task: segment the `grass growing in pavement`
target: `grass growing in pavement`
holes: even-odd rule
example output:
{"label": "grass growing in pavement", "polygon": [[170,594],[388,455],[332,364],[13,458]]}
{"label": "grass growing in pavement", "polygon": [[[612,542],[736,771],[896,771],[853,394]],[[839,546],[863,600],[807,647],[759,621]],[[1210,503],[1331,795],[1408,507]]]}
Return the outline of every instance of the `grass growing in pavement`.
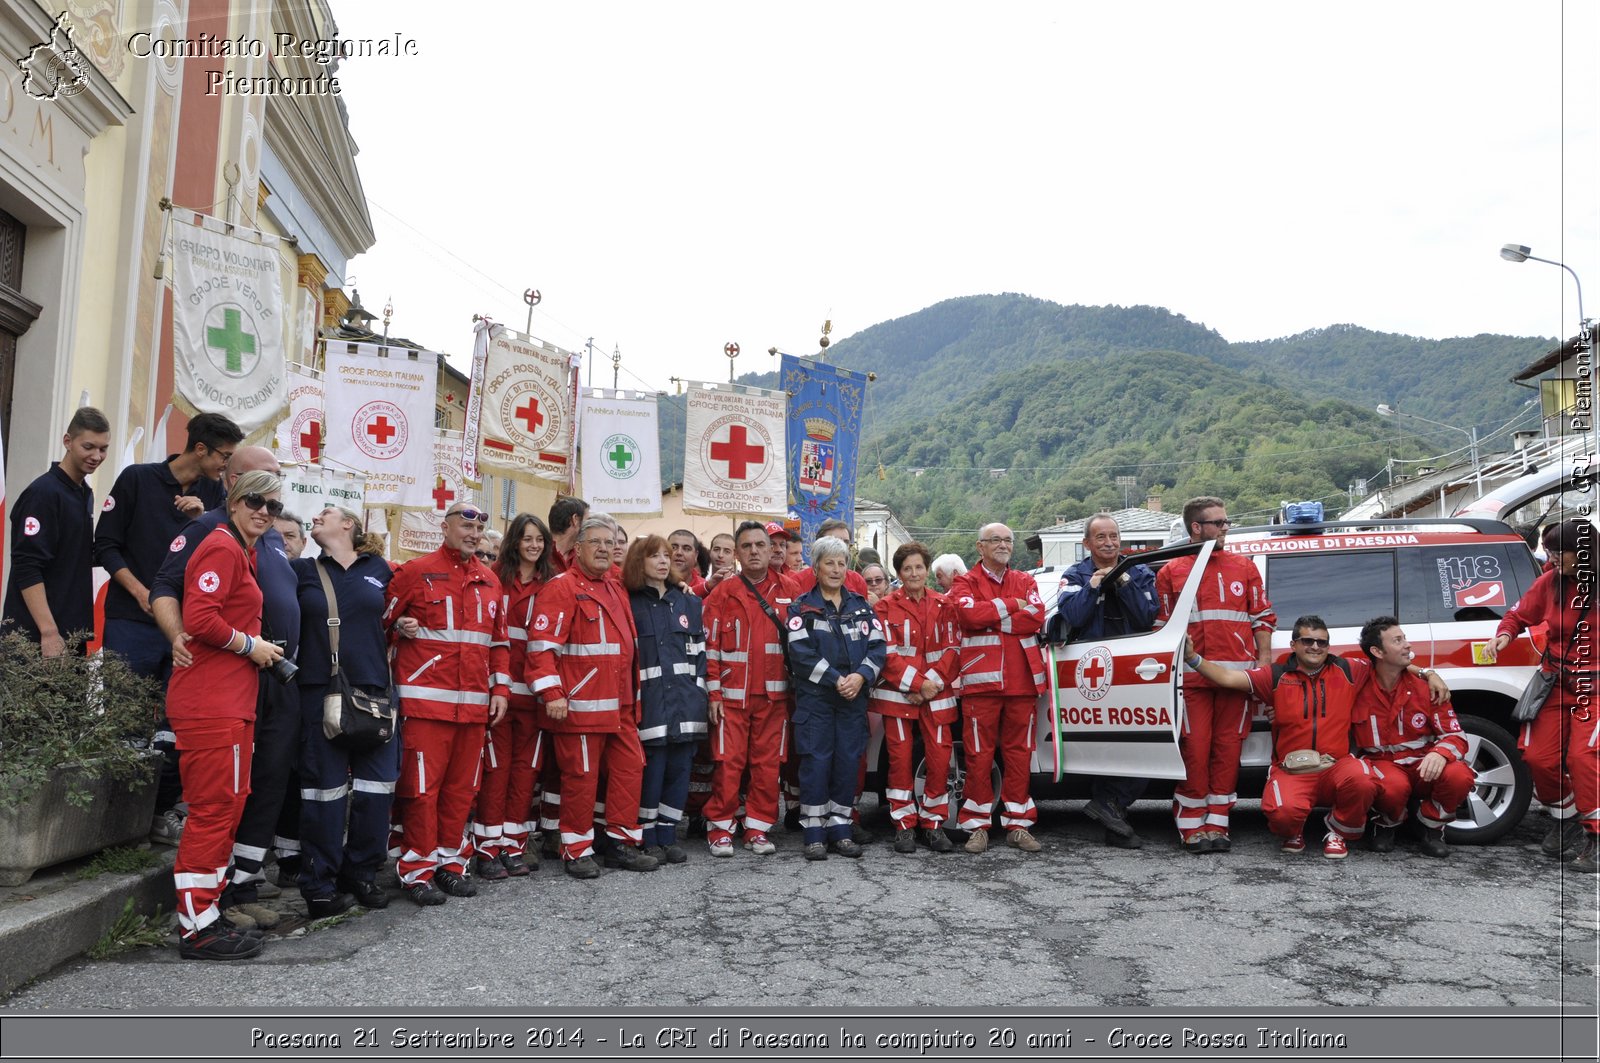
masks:
{"label": "grass growing in pavement", "polygon": [[158,910],[155,916],[146,917],[135,912],[133,899],[129,898],[123,908],[121,915],[88,952],[89,957],[96,960],[102,960],[136,948],[161,947],[167,943],[169,936],[166,921]]}
{"label": "grass growing in pavement", "polygon": [[160,858],[151,850],[129,847],[117,847],[101,851],[87,864],[73,873],[73,877],[82,880],[91,879],[103,874],[114,874],[135,873],[155,866],[160,863]]}

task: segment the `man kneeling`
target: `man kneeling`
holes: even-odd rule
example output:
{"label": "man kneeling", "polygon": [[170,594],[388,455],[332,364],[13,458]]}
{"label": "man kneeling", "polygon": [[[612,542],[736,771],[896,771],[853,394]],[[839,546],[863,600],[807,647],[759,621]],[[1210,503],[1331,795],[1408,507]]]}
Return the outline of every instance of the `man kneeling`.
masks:
{"label": "man kneeling", "polygon": [[1361,756],[1377,780],[1371,848],[1379,853],[1393,850],[1396,828],[1405,819],[1411,798],[1418,797],[1419,847],[1422,854],[1443,859],[1449,855],[1443,829],[1455,819],[1455,811],[1476,784],[1476,771],[1466,762],[1467,742],[1450,702],[1430,704],[1428,685],[1408,670],[1414,654],[1397,617],[1383,616],[1367,621],[1360,633],[1360,646],[1372,662],[1375,679],[1362,686],[1356,701],[1357,715],[1366,719],[1355,729]]}

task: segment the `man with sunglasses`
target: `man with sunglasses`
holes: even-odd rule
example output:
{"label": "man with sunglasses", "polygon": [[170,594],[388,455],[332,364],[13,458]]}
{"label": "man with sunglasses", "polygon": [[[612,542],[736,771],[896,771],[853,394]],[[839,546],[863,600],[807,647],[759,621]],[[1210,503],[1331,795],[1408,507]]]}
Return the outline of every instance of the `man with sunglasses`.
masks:
{"label": "man with sunglasses", "polygon": [[[296,689],[261,673],[253,735],[256,749],[251,764],[251,789],[236,833],[230,881],[220,901],[227,918],[238,926],[274,926],[279,917],[258,904],[265,878],[261,870],[269,849],[278,848],[281,874],[294,870],[298,852],[298,793],[294,772],[299,753],[301,717]],[[193,519],[173,538],[150,588],[151,614],[170,645],[174,667],[187,667],[192,659],[181,622],[185,572],[192,552],[209,533],[227,521],[227,506],[218,506]],[[295,578],[282,534],[273,525],[255,543],[256,578],[263,596],[263,636],[282,644],[285,658],[292,661],[299,650],[300,614]],[[223,476],[224,492],[229,491],[246,472],[264,471],[281,476],[279,461],[268,448],[243,445],[233,452]],[[246,505],[277,518],[283,511],[282,502],[252,495],[245,498]]]}
{"label": "man with sunglasses", "polygon": [[498,579],[475,555],[483,541],[489,514],[473,506],[454,503],[441,521],[443,543],[437,550],[401,565],[391,581],[384,621],[395,647],[392,667],[401,718],[402,767],[396,790],[391,848],[400,850],[396,869],[402,886],[417,905],[443,905],[449,896],[472,897],[478,891],[467,875],[473,850],[465,829],[480,779],[479,769],[488,730],[504,717],[509,703],[509,640]]}
{"label": "man with sunglasses", "polygon": [[[1184,675],[1184,717],[1180,745],[1187,778],[1175,789],[1173,811],[1183,848],[1194,854],[1230,851],[1230,814],[1235,803],[1241,748],[1250,725],[1247,688],[1225,688],[1196,673]],[[1182,516],[1191,543],[1216,542],[1188,622],[1188,640],[1193,651],[1223,668],[1238,670],[1271,666],[1271,637],[1276,621],[1259,572],[1250,558],[1223,550],[1230,521],[1223,500],[1204,496],[1186,501]],[[1155,628],[1165,626],[1196,561],[1195,556],[1179,557],[1162,567],[1155,582],[1159,604]]]}

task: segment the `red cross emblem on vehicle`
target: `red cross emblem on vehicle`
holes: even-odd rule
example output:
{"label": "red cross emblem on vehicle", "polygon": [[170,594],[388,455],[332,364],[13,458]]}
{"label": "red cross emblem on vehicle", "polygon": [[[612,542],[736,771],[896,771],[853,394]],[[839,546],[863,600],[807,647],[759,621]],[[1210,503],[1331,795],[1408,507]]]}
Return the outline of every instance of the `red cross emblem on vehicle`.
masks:
{"label": "red cross emblem on vehicle", "polygon": [[1113,661],[1111,653],[1105,647],[1094,647],[1083,654],[1078,663],[1076,679],[1076,683],[1079,693],[1088,700],[1099,700],[1109,693],[1112,685]]}

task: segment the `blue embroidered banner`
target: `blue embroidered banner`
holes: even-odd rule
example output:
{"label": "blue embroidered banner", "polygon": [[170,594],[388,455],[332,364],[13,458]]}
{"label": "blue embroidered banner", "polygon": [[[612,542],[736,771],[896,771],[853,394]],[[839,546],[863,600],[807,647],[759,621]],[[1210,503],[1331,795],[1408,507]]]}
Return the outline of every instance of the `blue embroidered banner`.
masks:
{"label": "blue embroidered banner", "polygon": [[833,517],[853,524],[859,436],[867,382],[866,376],[831,365],[784,354],[781,366],[781,386],[789,398],[786,431],[790,509],[799,516],[808,561],[817,526]]}

